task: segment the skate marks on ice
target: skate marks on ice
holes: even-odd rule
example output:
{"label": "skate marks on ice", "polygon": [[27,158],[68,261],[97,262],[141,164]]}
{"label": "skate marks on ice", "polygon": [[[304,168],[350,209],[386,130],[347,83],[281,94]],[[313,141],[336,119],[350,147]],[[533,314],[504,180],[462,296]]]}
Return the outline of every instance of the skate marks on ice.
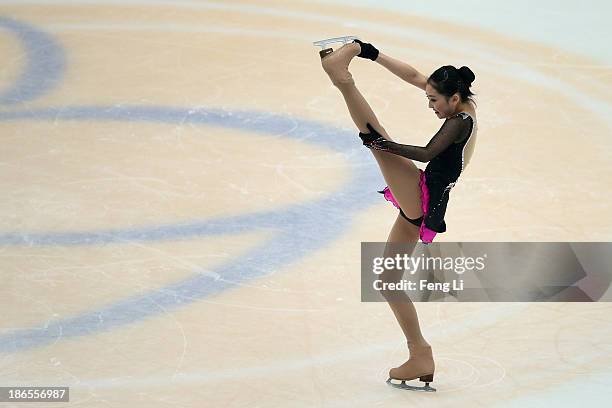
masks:
{"label": "skate marks on ice", "polygon": [[[387,384],[397,389],[421,392],[430,392],[451,393],[472,388],[479,388],[488,387],[500,382],[505,378],[506,372],[504,368],[500,363],[493,359],[482,356],[463,354],[449,354],[444,352],[436,354],[436,361],[435,384],[433,379],[428,379],[427,376],[408,381],[399,380],[390,378],[386,381]],[[429,385],[434,383],[435,387]]]}
{"label": "skate marks on ice", "polygon": [[452,393],[464,390],[490,387],[503,381],[506,376],[506,370],[502,364],[496,360],[490,357],[466,354],[439,353],[436,357],[436,364],[435,383],[438,393]]}

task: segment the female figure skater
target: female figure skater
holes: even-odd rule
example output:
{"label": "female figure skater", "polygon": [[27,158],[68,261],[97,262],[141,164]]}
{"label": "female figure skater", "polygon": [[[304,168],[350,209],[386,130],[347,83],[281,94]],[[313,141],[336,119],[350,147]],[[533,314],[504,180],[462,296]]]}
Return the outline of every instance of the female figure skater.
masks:
{"label": "female figure skater", "polygon": [[[458,69],[452,66],[443,66],[432,73],[428,78],[409,65],[379,52],[373,45],[356,40],[332,52],[330,48],[321,52],[322,65],[332,82],[341,92],[364,145],[370,148],[388,185],[381,193],[400,210],[388,238],[384,256],[393,256],[393,243],[412,244],[412,248],[420,238],[424,243],[431,243],[436,234],[447,231],[444,218],[450,191],[470,160],[476,140],[476,121],[475,108],[470,87],[475,78],[473,72],[465,66]],[[438,118],[445,120],[440,129],[424,147],[395,143],[389,136],[356,86],[348,69],[350,61],[356,56],[369,59],[378,63],[405,81],[425,91],[429,104]],[[402,380],[400,388],[433,391],[429,384],[433,379],[435,366],[431,347],[422,335],[414,305],[405,293],[383,293],[407,338],[410,359],[400,366],[390,370],[388,383],[391,379]],[[382,280],[399,282],[404,271],[388,270],[383,273]],[[426,383],[425,387],[409,387],[403,382],[417,378]],[[428,162],[425,171],[419,170],[413,161]]]}

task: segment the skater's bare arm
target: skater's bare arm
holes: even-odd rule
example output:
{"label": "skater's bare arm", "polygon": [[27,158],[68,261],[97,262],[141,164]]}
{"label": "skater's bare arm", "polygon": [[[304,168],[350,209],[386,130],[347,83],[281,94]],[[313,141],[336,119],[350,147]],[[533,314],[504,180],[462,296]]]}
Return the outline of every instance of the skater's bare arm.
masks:
{"label": "skater's bare arm", "polygon": [[408,64],[393,58],[380,52],[377,48],[370,43],[366,43],[357,39],[353,42],[360,44],[360,53],[357,55],[362,58],[366,58],[376,62],[383,66],[396,75],[405,81],[421,89],[425,90],[427,79],[424,75]]}
{"label": "skater's bare arm", "polygon": [[427,82],[427,78],[413,67],[408,64],[386,55],[380,52],[376,61],[378,63],[403,80],[419,88],[424,90]]}

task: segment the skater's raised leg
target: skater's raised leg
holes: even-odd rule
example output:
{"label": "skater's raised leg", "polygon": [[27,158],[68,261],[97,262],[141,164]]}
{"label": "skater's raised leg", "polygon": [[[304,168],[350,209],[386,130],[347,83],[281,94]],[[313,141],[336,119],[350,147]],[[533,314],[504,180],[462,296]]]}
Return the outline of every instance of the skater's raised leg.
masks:
{"label": "skater's raised leg", "polygon": [[376,129],[388,139],[390,139],[380,124],[367,102],[356,87],[352,76],[348,69],[350,62],[360,53],[360,46],[356,43],[351,43],[342,46],[328,55],[322,58],[322,65],[332,82],[341,92],[344,98],[352,118],[359,131],[365,133],[369,132],[367,125],[368,122]]}
{"label": "skater's raised leg", "polygon": [[[350,43],[343,46],[322,58],[322,65],[334,85],[340,90],[348,108],[350,115],[360,132],[369,133],[368,123],[386,139],[391,140],[389,136],[378,120],[368,103],[356,86],[353,78],[348,69],[351,60],[360,53],[360,45],[356,43]],[[406,215],[410,218],[416,219],[422,215],[420,196],[419,179],[420,175],[418,169],[411,160],[387,152],[370,149],[376,159],[387,184]]]}

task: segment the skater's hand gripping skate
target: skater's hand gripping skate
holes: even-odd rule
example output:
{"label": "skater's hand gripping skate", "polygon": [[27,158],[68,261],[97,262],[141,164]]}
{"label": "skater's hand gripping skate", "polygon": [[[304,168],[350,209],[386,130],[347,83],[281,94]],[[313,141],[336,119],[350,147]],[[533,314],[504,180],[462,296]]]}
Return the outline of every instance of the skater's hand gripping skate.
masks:
{"label": "skater's hand gripping skate", "polygon": [[359,44],[361,48],[361,52],[358,55],[358,57],[369,59],[373,61],[375,61],[377,58],[379,54],[379,50],[375,48],[372,44],[363,42],[358,39],[355,39],[354,42]]}
{"label": "skater's hand gripping skate", "polygon": [[384,151],[395,154],[400,154],[402,145],[388,140],[383,137],[380,133],[375,130],[373,126],[369,122],[366,125],[370,133],[359,133],[359,136],[362,140],[364,145],[369,148],[377,150]]}
{"label": "skater's hand gripping skate", "polygon": [[360,132],[359,135],[363,143],[363,145],[369,148],[372,147],[373,143],[379,140],[385,140],[383,136],[374,129],[370,123],[365,124],[371,133],[364,133]]}
{"label": "skater's hand gripping skate", "polygon": [[366,127],[370,130],[370,134],[366,134],[360,133],[360,137],[364,140],[364,145],[372,149],[376,150],[383,151],[402,156],[406,155],[404,149],[407,146],[386,139],[379,133],[373,128],[371,124],[367,123]]}

